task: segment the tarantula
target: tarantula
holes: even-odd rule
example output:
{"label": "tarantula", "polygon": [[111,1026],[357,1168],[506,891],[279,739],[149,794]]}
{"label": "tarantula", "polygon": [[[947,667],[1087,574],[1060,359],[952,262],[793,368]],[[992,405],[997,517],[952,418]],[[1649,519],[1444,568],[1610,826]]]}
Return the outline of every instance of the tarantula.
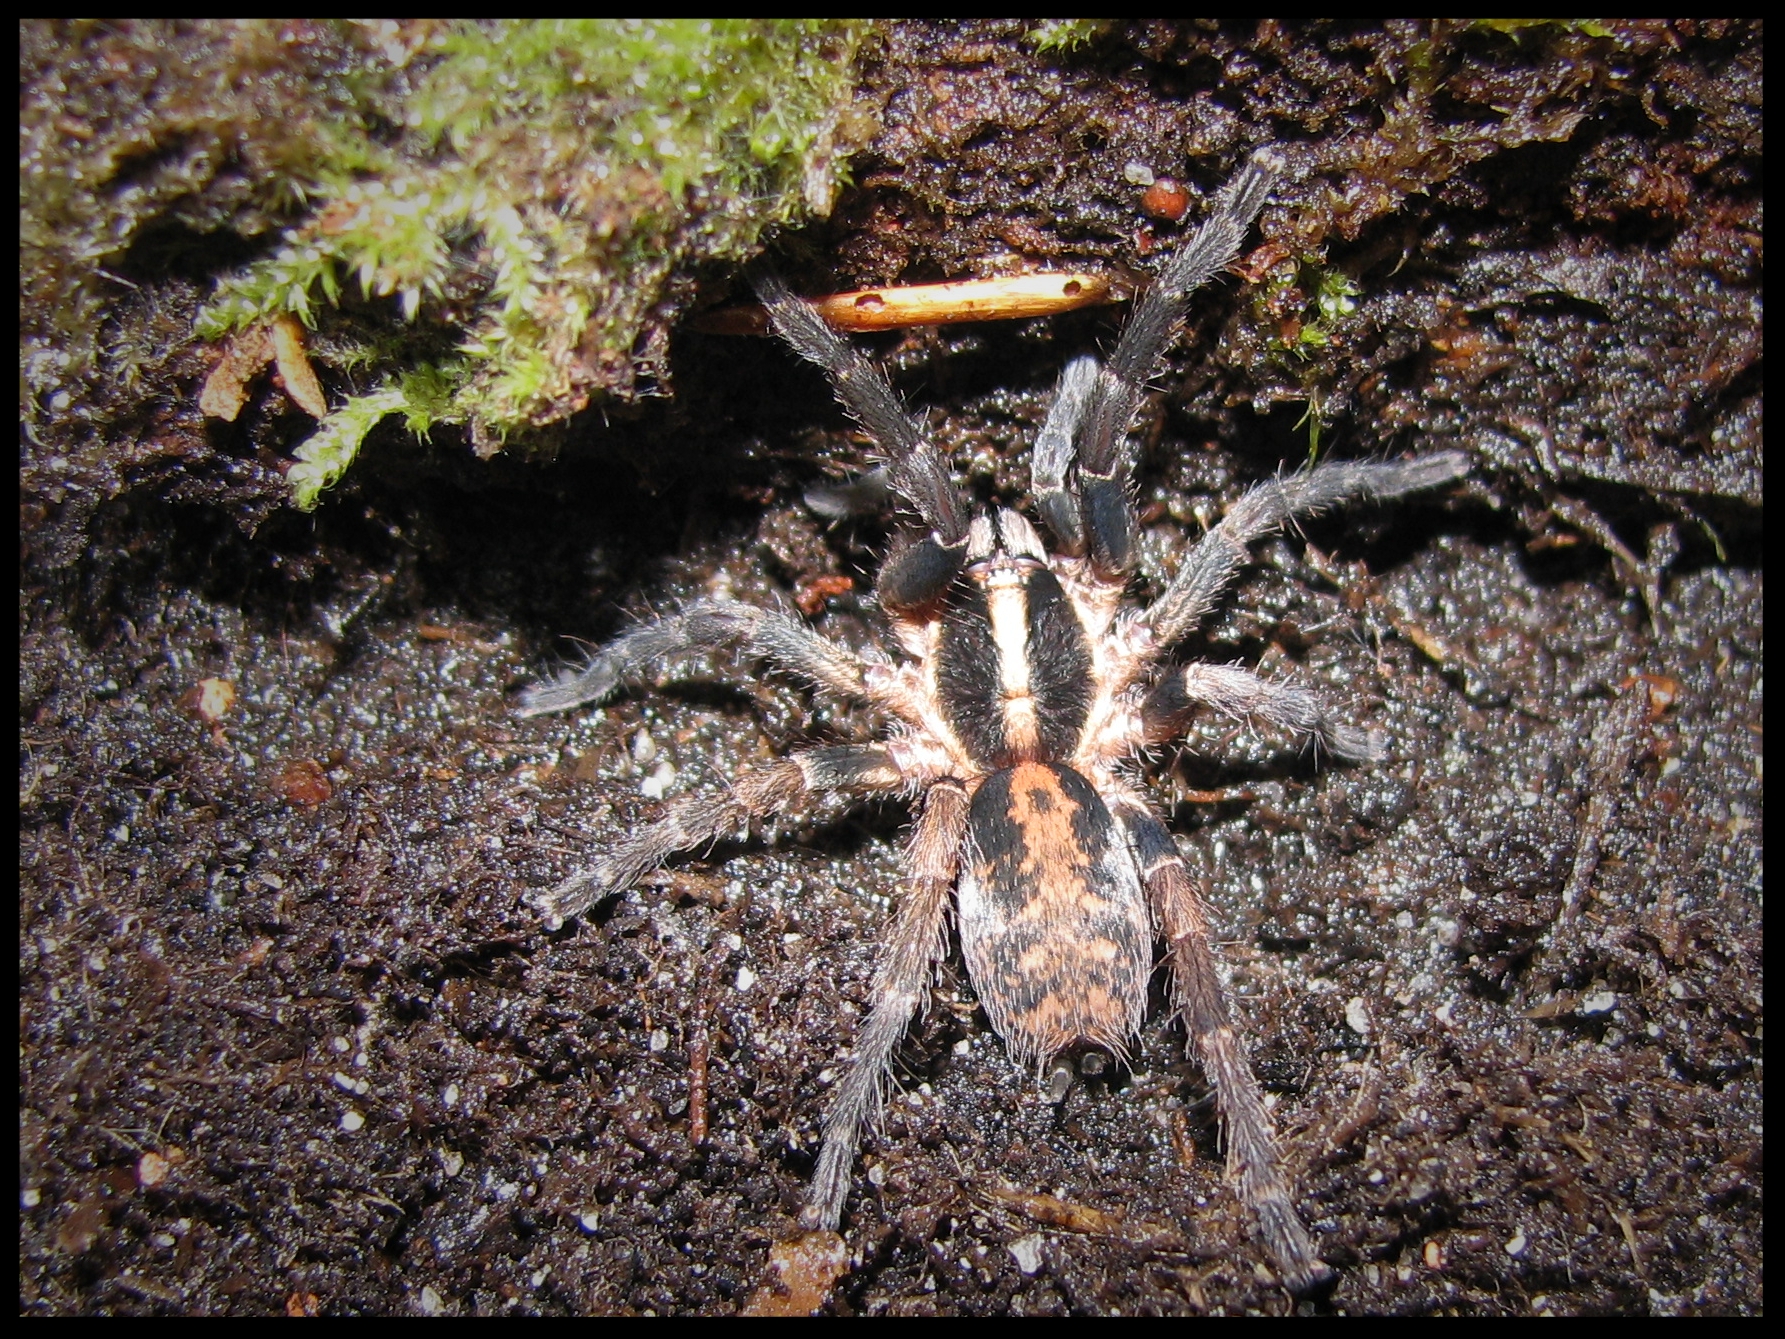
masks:
{"label": "tarantula", "polygon": [[731,601],[707,599],[625,633],[579,670],[528,693],[520,709],[532,715],[599,700],[661,660],[729,647],[879,714],[878,742],[810,748],[740,775],[722,795],[680,797],[592,865],[531,900],[553,926],[633,884],[668,859],[816,794],[903,794],[915,803],[903,888],[872,984],[872,1006],[825,1122],[822,1150],[800,1222],[809,1230],[837,1230],[863,1123],[877,1112],[896,1049],[921,1006],[945,946],[951,896],[967,972],[992,1024],[1018,1060],[1040,1064],[1075,1046],[1123,1052],[1142,1024],[1157,937],[1165,941],[1174,999],[1225,1119],[1228,1172],[1287,1285],[1301,1292],[1329,1277],[1297,1212],[1276,1151],[1273,1125],[1232,1023],[1196,881],[1141,782],[1140,754],[1179,738],[1200,709],[1268,724],[1349,761],[1380,759],[1382,740],[1337,720],[1311,692],[1233,666],[1171,660],[1171,650],[1200,624],[1260,538],[1299,518],[1354,498],[1388,498],[1458,479],[1468,464],[1457,452],[1394,463],[1332,462],[1253,489],[1191,549],[1156,601],[1141,609],[1124,598],[1136,567],[1137,519],[1130,497],[1134,450],[1127,437],[1146,387],[1180,330],[1191,294],[1235,259],[1276,178],[1268,152],[1241,170],[1216,198],[1210,214],[1140,299],[1108,363],[1084,356],[1066,366],[1031,457],[1035,504],[1053,547],[1015,510],[974,513],[938,450],[907,415],[880,369],[843,340],[773,274],[757,273],[753,284],[779,336],[827,372],[841,402],[878,445],[891,495],[912,516],[880,570],[875,593],[903,657],[854,654],[784,613]]}

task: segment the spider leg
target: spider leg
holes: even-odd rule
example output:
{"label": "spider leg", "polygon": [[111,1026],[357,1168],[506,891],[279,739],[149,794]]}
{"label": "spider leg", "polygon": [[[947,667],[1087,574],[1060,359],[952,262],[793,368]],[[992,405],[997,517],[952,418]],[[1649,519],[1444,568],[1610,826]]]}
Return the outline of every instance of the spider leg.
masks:
{"label": "spider leg", "polygon": [[1192,294],[1232,262],[1276,181],[1279,167],[1269,151],[1257,155],[1217,194],[1210,214],[1141,295],[1114,351],[1086,388],[1082,408],[1074,408],[1078,426],[1077,493],[1089,555],[1100,578],[1123,580],[1134,568],[1137,524],[1129,495],[1134,456],[1127,437],[1149,382],[1160,372],[1164,357],[1180,333]]}
{"label": "spider leg", "polygon": [[969,508],[952,478],[948,463],[905,411],[881,369],[837,334],[812,307],[795,296],[778,275],[759,269],[752,274],[752,282],[776,332],[802,356],[825,370],[841,403],[875,441],[884,456],[890,489],[922,519],[928,533],[899,545],[882,568],[877,587],[882,603],[894,613],[918,609],[938,601],[962,566],[970,518]]}
{"label": "spider leg", "polygon": [[734,601],[701,601],[661,619],[635,627],[598,651],[580,670],[567,671],[554,682],[533,687],[524,694],[517,713],[532,716],[563,710],[605,698],[625,681],[637,677],[655,663],[677,656],[734,647],[781,670],[792,672],[847,700],[867,697],[863,677],[866,665],[857,657],[786,614]]}
{"label": "spider leg", "polygon": [[1382,500],[1443,484],[1467,474],[1470,462],[1463,452],[1444,452],[1413,460],[1375,463],[1335,461],[1253,488],[1190,550],[1176,575],[1143,616],[1159,646],[1168,646],[1199,626],[1226,585],[1248,560],[1250,544],[1299,517],[1311,515],[1355,498]]}
{"label": "spider leg", "polygon": [[1075,455],[1075,439],[1081,427],[1101,369],[1095,358],[1087,355],[1071,360],[1061,372],[1049,410],[1032,450],[1032,492],[1039,511],[1055,539],[1057,550],[1070,557],[1082,557],[1087,549],[1077,483],[1071,476]]}
{"label": "spider leg", "polygon": [[1386,742],[1380,732],[1364,731],[1338,721],[1317,694],[1292,684],[1269,681],[1242,667],[1192,663],[1175,669],[1146,696],[1140,708],[1140,724],[1145,744],[1161,744],[1180,736],[1199,706],[1207,706],[1230,718],[1261,721],[1283,732],[1310,737],[1317,748],[1323,748],[1339,758],[1355,762],[1379,761],[1384,755]]}
{"label": "spider leg", "polygon": [[1228,1004],[1211,949],[1206,908],[1168,830],[1140,795],[1128,795],[1114,801],[1110,807],[1125,828],[1142,871],[1143,884],[1169,948],[1174,1002],[1184,1021],[1192,1047],[1215,1091],[1226,1134],[1228,1177],[1255,1218],[1258,1234],[1292,1292],[1305,1293],[1331,1277],[1331,1270],[1321,1261],[1294,1205],[1290,1185],[1279,1160],[1274,1125],[1230,1017]]}
{"label": "spider leg", "polygon": [[886,749],[868,746],[845,745],[810,749],[742,773],[721,796],[689,795],[670,801],[659,818],[628,835],[595,864],[569,877],[551,889],[528,897],[552,929],[587,910],[593,904],[628,887],[678,853],[747,827],[752,820],[780,811],[807,794],[837,793],[856,796],[905,789],[906,778]]}
{"label": "spider leg", "polygon": [[873,1007],[856,1041],[854,1059],[837,1092],[826,1118],[821,1154],[800,1220],[805,1229],[835,1231],[839,1225],[863,1122],[880,1110],[884,1086],[896,1049],[923,1002],[929,978],[945,947],[946,914],[968,825],[968,800],[964,786],[952,779],[934,783],[927,792],[907,849],[908,882],[873,981]]}

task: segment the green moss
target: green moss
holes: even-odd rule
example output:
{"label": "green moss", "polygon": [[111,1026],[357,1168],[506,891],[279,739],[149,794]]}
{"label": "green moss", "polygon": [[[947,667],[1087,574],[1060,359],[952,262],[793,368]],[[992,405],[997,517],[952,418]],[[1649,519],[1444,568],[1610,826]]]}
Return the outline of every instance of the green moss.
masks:
{"label": "green moss", "polygon": [[1278,332],[1274,342],[1275,353],[1302,361],[1333,344],[1335,330],[1356,313],[1361,290],[1355,280],[1341,270],[1309,261],[1303,265],[1279,265],[1257,291],[1253,299],[1262,319],[1269,321]]}
{"label": "green moss", "polygon": [[1070,52],[1088,47],[1113,26],[1113,20],[1079,19],[1046,19],[1038,22],[1026,32],[1026,39],[1039,53]]}
{"label": "green moss", "polygon": [[366,395],[351,397],[323,421],[317,432],[295,450],[296,462],[287,474],[294,504],[302,510],[314,509],[323,491],[337,482],[345,472],[371,429],[387,415],[405,410],[408,406],[402,391],[395,387],[387,387]]}
{"label": "green moss", "polygon": [[1617,35],[1614,29],[1601,22],[1588,19],[1477,19],[1470,22],[1477,28],[1498,33],[1518,39],[1530,31],[1552,28],[1558,31],[1578,33],[1588,37],[1614,39]]}
{"label": "green moss", "polygon": [[[403,132],[391,149],[370,141],[314,174],[308,220],[287,230],[275,254],[224,281],[199,320],[199,334],[213,339],[274,313],[292,312],[312,326],[345,297],[388,302],[391,316],[446,328],[464,357],[451,373],[433,371],[429,421],[463,423],[485,455],[518,436],[559,424],[595,399],[635,395],[635,349],[673,271],[704,259],[747,257],[765,226],[827,210],[844,176],[857,25],[822,21],[563,20],[442,26],[426,44],[430,67],[400,107]],[[326,425],[332,461],[349,433]]]}
{"label": "green moss", "polygon": [[1312,285],[1313,303],[1317,324],[1325,326],[1351,315],[1357,310],[1357,298],[1362,290],[1350,276],[1338,269],[1322,268],[1315,271]]}
{"label": "green moss", "polygon": [[1342,270],[1309,260],[1298,264],[1288,260],[1276,266],[1254,290],[1253,301],[1261,326],[1273,331],[1268,344],[1273,360],[1298,382],[1307,408],[1296,427],[1308,429],[1310,464],[1317,458],[1331,391],[1332,364],[1323,354],[1346,341],[1362,292],[1357,282]]}
{"label": "green moss", "polygon": [[288,216],[294,201],[312,198],[330,173],[366,170],[379,148],[368,128],[388,116],[379,81],[353,77],[372,60],[361,25],[252,22],[26,20],[20,24],[20,320],[22,419],[40,438],[55,438],[58,452],[103,455],[91,426],[116,421],[134,410],[115,373],[136,295],[170,287],[170,276],[186,276],[208,257],[246,250],[241,239],[259,238]]}

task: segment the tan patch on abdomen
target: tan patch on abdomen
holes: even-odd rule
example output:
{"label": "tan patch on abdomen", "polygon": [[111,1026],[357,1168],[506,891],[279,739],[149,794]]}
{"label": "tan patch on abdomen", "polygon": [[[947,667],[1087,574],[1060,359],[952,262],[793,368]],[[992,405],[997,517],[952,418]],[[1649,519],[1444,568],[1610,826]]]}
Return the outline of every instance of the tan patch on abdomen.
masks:
{"label": "tan patch on abdomen", "polygon": [[1137,872],[1122,833],[1089,782],[1072,770],[1052,764],[1024,763],[988,778],[974,797],[970,820],[973,858],[960,887],[960,930],[970,975],[994,1025],[1019,1058],[1039,1062],[1081,1040],[1121,1052],[1142,1021],[1151,962],[1151,928]]}

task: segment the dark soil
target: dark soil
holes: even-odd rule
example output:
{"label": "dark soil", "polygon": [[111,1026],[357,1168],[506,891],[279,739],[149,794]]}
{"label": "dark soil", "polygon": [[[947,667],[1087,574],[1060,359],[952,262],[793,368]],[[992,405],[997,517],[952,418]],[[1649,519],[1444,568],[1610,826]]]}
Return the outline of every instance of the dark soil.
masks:
{"label": "dark soil", "polygon": [[[1281,142],[1293,167],[1252,244],[1325,257],[1358,291],[1319,328],[1313,274],[1270,289],[1232,277],[1206,295],[1139,431],[1147,568],[1162,572],[1243,487],[1307,459],[1309,402],[1324,417],[1323,455],[1466,448],[1478,470],[1447,494],[1329,517],[1267,544],[1192,653],[1312,683],[1395,741],[1386,764],[1336,768],[1213,722],[1154,777],[1214,904],[1225,961],[1334,1290],[1298,1304],[1274,1282],[1226,1183],[1206,1084],[1160,1009],[1123,1070],[1085,1078],[1056,1106],[1005,1056],[955,958],[909,1044],[883,1133],[864,1147],[845,1226],[853,1263],[825,1305],[836,1313],[1758,1314],[1763,1305],[1760,29],[1679,22],[1608,29],[1115,27],[1072,55],[1039,55],[1017,26],[894,27],[863,75],[883,128],[832,223],[786,241],[777,263],[807,291],[1000,272],[1027,262],[1143,274],[1179,231],[1142,212],[1144,168],[1191,187],[1189,221],[1251,146]],[[673,347],[675,397],[580,423],[556,465],[475,461],[462,442],[416,446],[393,423],[313,517],[279,506],[273,416],[235,430],[195,418],[203,350],[171,346],[134,389],[141,413],[55,424],[25,441],[21,580],[21,1314],[735,1313],[765,1282],[769,1245],[792,1234],[827,1098],[863,1010],[906,815],[899,805],[794,817],[763,839],[696,853],[553,935],[522,904],[654,807],[803,741],[854,737],[864,723],[746,668],[696,664],[585,714],[517,720],[517,688],[644,612],[705,592],[811,604],[825,633],[860,646],[879,635],[866,598],[884,526],[816,522],[800,494],[864,460],[818,374],[769,341],[686,334]],[[1120,311],[869,339],[981,499],[1021,499],[1030,441],[1064,361],[1112,345]],[[136,273],[117,319],[176,332],[197,288]],[[204,680],[229,684],[234,707],[207,718]]]}

